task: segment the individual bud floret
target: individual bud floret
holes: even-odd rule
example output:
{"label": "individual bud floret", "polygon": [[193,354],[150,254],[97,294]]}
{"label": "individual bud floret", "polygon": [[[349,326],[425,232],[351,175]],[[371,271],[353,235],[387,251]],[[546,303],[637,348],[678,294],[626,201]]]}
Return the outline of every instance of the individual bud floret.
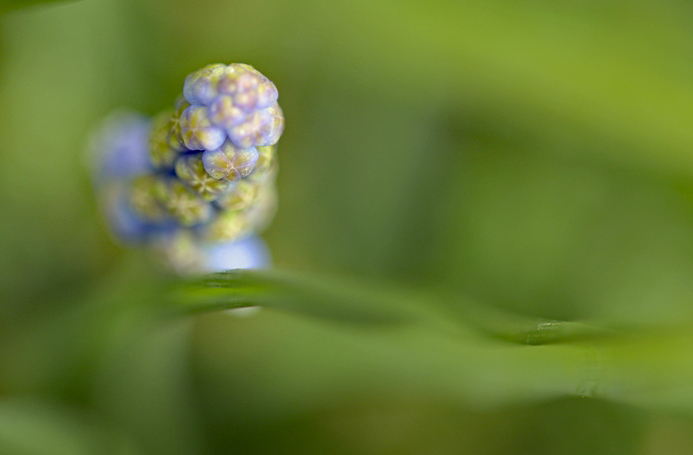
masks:
{"label": "individual bud floret", "polygon": [[204,268],[206,258],[202,249],[200,248],[199,241],[193,233],[188,230],[178,229],[176,231],[155,237],[151,242],[151,250],[160,261],[174,272],[181,275],[188,275],[202,272]]}
{"label": "individual bud floret", "polygon": [[217,206],[226,211],[243,211],[250,207],[255,201],[262,185],[258,182],[246,179],[241,179],[236,185],[233,190],[217,199],[215,203]]}
{"label": "individual bud floret", "polygon": [[235,182],[248,175],[253,171],[254,167],[258,160],[259,156],[258,150],[254,147],[243,149],[237,147],[228,140],[218,149],[213,151],[205,151],[202,155],[202,160],[205,169],[209,175],[216,179],[223,179]]}
{"label": "individual bud floret", "polygon": [[249,223],[247,217],[241,212],[222,212],[210,223],[206,225],[203,231],[203,238],[210,241],[233,241],[238,239],[247,234],[252,228]]}
{"label": "individual bud floret", "polygon": [[191,150],[214,150],[220,147],[226,138],[226,134],[224,130],[212,124],[208,116],[207,107],[192,105],[184,109],[180,119],[180,133],[185,146]]}
{"label": "individual bud floret", "polygon": [[218,93],[231,96],[255,91],[261,82],[260,73],[249,65],[241,64],[231,64],[226,67],[223,75],[220,77],[217,88]]}
{"label": "individual bud floret", "polygon": [[175,133],[175,127],[178,121],[173,111],[166,111],[159,114],[154,120],[149,144],[150,146],[150,161],[153,166],[157,168],[170,168],[180,153],[187,149],[178,139]]}
{"label": "individual bud floret", "polygon": [[143,218],[132,207],[128,186],[123,182],[115,182],[102,187],[99,197],[104,214],[108,222],[110,230],[115,236],[119,240],[126,243],[141,243],[146,242],[152,232],[152,224]]}
{"label": "individual bud floret", "polygon": [[260,84],[259,78],[254,74],[250,72],[246,72],[240,75],[239,75],[236,81],[237,91],[233,96],[234,104],[247,113],[251,113],[256,107],[258,100],[258,95],[257,90]]}
{"label": "individual bud floret", "polygon": [[278,196],[276,188],[273,182],[268,184],[264,184],[259,187],[257,194],[253,203],[244,213],[250,224],[255,232],[260,232],[266,229],[269,225],[277,210],[278,204]]}
{"label": "individual bud floret", "polygon": [[276,103],[278,93],[274,84],[264,76],[248,65],[237,64],[228,66],[227,71],[218,83],[218,90],[219,96],[209,102],[210,118],[213,123],[228,130],[234,126],[246,121],[248,116],[252,114],[257,110],[265,109]]}
{"label": "individual bud floret", "polygon": [[179,150],[188,150],[184,143],[181,128],[180,120],[186,108],[192,105],[181,95],[175,100],[174,109],[171,121],[172,122],[171,137],[169,141],[173,146],[178,145]]}
{"label": "individual bud floret", "polygon": [[259,181],[263,181],[274,178],[277,172],[278,165],[276,158],[276,146],[261,146],[257,147],[259,157],[253,171],[248,177],[250,180]]}
{"label": "individual bud floret", "polygon": [[220,180],[211,176],[205,169],[203,164],[202,153],[181,156],[175,163],[175,172],[178,178],[185,183],[203,199],[207,201],[213,201],[228,191],[233,187],[234,183],[227,180]]}
{"label": "individual bud floret", "polygon": [[281,110],[276,103],[267,109],[257,110],[247,116],[243,122],[234,126],[226,131],[229,137],[234,144],[242,148],[247,148],[253,146],[268,146],[273,145],[277,142],[283,131],[284,123],[284,118]]}
{"label": "individual bud floret", "polygon": [[235,240],[251,232],[257,232],[265,229],[275,214],[277,205],[277,197],[274,185],[249,184],[244,178],[236,188],[242,190],[234,193],[235,201],[229,200],[227,206],[203,231],[205,238],[215,241]]}
{"label": "individual bud floret", "polygon": [[265,126],[261,129],[261,133],[264,140],[257,142],[256,146],[268,146],[275,145],[278,141],[282,134],[284,129],[284,118],[283,113],[279,105],[276,103],[262,111],[267,113],[270,119],[270,124]]}
{"label": "individual bud floret", "polygon": [[240,107],[235,104],[232,97],[226,96],[219,96],[211,102],[208,108],[208,114],[211,121],[216,125],[228,131],[234,127],[246,121],[247,115]]}
{"label": "individual bud floret", "polygon": [[217,93],[223,95],[231,96],[235,104],[249,112],[254,109],[262,109],[268,107],[276,102],[278,97],[278,93],[273,83],[266,77],[250,65],[242,64],[231,64],[226,67],[223,75],[219,79],[217,85]]}
{"label": "individual bud floret", "polygon": [[254,88],[256,99],[256,109],[262,109],[266,108],[277,102],[278,96],[278,92],[275,85],[265,76],[251,66],[242,64],[249,72],[254,74],[257,78],[257,82]]}
{"label": "individual bud floret", "polygon": [[213,217],[213,209],[210,204],[204,201],[182,183],[173,179],[171,179],[157,186],[157,199],[179,223],[184,226],[192,226],[207,222]]}
{"label": "individual bud floret", "polygon": [[223,64],[211,64],[190,74],[185,78],[183,93],[188,102],[192,104],[203,105],[207,105],[217,94],[217,85],[219,80],[224,74],[227,67]]}
{"label": "individual bud floret", "polygon": [[151,174],[138,177],[133,180],[130,185],[130,204],[138,215],[144,219],[151,222],[163,222],[166,217],[166,213],[163,207],[160,203],[157,197],[157,187],[160,183],[162,178]]}
{"label": "individual bud floret", "polygon": [[264,109],[272,105],[277,102],[278,96],[278,92],[275,85],[267,79],[267,80],[261,83],[257,90],[257,103],[256,107]]}

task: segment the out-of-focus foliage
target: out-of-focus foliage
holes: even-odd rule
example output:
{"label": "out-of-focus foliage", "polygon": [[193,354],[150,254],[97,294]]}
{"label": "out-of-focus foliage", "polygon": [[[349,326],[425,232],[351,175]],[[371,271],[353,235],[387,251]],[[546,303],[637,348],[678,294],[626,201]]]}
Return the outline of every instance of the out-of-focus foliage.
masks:
{"label": "out-of-focus foliage", "polygon": [[0,0],[0,14],[16,9],[29,7],[40,4],[45,3],[50,3],[64,0]]}
{"label": "out-of-focus foliage", "polygon": [[[0,3],[0,334],[0,454],[89,453],[139,454],[274,453],[675,454],[693,452],[691,433],[693,321],[693,9],[686,1],[357,1],[345,2],[261,0],[88,0],[41,4],[14,1]],[[247,62],[266,74],[278,87],[287,125],[279,150],[279,213],[266,236],[277,266],[298,276],[351,275],[370,285],[332,285],[329,279],[307,293],[301,278],[264,302],[270,305],[252,318],[236,318],[220,311],[181,315],[181,296],[149,260],[112,242],[98,214],[83,161],[86,136],[109,111],[125,106],[153,115],[179,94],[186,74],[210,62]],[[519,343],[526,321],[572,320],[541,345]],[[252,280],[236,287],[215,289],[220,295],[259,299]]]}

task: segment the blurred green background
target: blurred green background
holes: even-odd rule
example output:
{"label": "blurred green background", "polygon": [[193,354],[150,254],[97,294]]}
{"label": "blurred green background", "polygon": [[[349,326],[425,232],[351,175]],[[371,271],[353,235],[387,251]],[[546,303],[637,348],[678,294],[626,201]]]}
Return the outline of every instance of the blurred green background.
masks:
{"label": "blurred green background", "polygon": [[693,454],[692,414],[588,398],[504,399],[494,405],[453,400],[417,389],[359,359],[369,346],[362,329],[268,309],[247,320],[217,312],[161,324],[149,303],[161,278],[145,257],[112,242],[100,217],[85,168],[84,143],[90,131],[113,109],[126,106],[150,115],[172,104],[189,72],[212,62],[249,62],[277,84],[287,126],[279,146],[279,213],[265,237],[279,269],[350,276],[455,298],[470,298],[488,306],[537,317],[593,321],[610,326],[682,325],[693,319],[693,5],[680,0],[520,1],[281,1],[88,0],[44,3],[0,0],[0,325],[0,454],[202,454],[207,453],[396,454]]}

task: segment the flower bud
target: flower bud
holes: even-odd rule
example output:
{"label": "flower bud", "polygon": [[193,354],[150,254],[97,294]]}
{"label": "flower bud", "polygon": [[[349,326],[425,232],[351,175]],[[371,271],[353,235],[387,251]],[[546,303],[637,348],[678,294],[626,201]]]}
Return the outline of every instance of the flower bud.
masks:
{"label": "flower bud", "polygon": [[261,146],[257,147],[258,153],[258,160],[252,172],[248,177],[248,179],[256,181],[264,181],[270,179],[274,179],[278,170],[278,164],[276,158],[276,146]]}
{"label": "flower bud", "polygon": [[206,241],[219,242],[225,242],[237,240],[250,231],[251,227],[247,218],[242,212],[225,211],[220,213],[214,220],[204,227],[203,232],[203,237]]}
{"label": "flower bud", "polygon": [[226,138],[226,134],[224,130],[212,124],[208,116],[207,108],[202,106],[192,105],[185,108],[180,118],[180,133],[185,146],[191,150],[214,150],[220,147]]}
{"label": "flower bud", "polygon": [[188,148],[184,145],[180,136],[179,118],[182,112],[181,110],[173,111],[168,110],[158,114],[153,123],[152,133],[150,139],[150,160],[153,166],[158,169],[171,169],[175,160],[181,153],[188,151]]}
{"label": "flower bud", "polygon": [[130,182],[129,200],[132,208],[142,219],[155,223],[164,221],[167,216],[167,214],[157,195],[158,187],[161,183],[162,178],[152,174],[138,177],[134,179]]}
{"label": "flower bud", "polygon": [[230,192],[221,196],[215,203],[217,206],[226,211],[242,211],[248,208],[255,200],[261,186],[258,182],[242,178]]}
{"label": "flower bud", "polygon": [[190,104],[205,105],[209,103],[217,95],[217,84],[220,78],[224,73],[226,69],[226,65],[220,64],[210,64],[201,69],[194,72],[187,76],[185,80],[183,92],[185,97]]}
{"label": "flower bud", "polygon": [[223,179],[235,182],[249,175],[253,170],[258,160],[259,156],[258,150],[254,147],[243,149],[237,147],[231,142],[227,140],[219,149],[212,151],[205,151],[202,155],[202,160],[205,169],[209,175],[216,179]]}
{"label": "flower bud", "polygon": [[234,126],[226,131],[231,141],[236,145],[242,148],[247,148],[253,146],[268,146],[273,145],[277,142],[283,131],[284,121],[282,112],[277,103],[266,109],[257,110],[248,115],[243,122]]}
{"label": "flower bud", "polygon": [[175,164],[175,172],[177,177],[206,201],[212,201],[216,199],[233,188],[234,183],[231,181],[218,179],[210,175],[205,169],[202,152],[197,154],[185,155],[178,158]]}
{"label": "flower bud", "polygon": [[170,179],[157,185],[156,194],[158,200],[167,210],[172,217],[184,227],[190,227],[210,221],[213,216],[213,209],[210,204],[201,199],[197,194],[188,188],[182,183],[176,179]]}
{"label": "flower bud", "polygon": [[276,210],[277,196],[274,183],[278,167],[275,144],[283,132],[284,116],[277,102],[278,93],[274,84],[249,64],[212,64],[188,75],[183,86],[183,94],[175,101],[173,109],[162,112],[152,121],[138,114],[121,115],[114,120],[110,119],[94,138],[90,147],[95,169],[95,176],[100,182],[99,197],[114,233],[123,240],[143,243],[181,274],[248,266],[252,262],[239,256],[258,249],[245,248],[243,242],[266,227]]}
{"label": "flower bud", "polygon": [[150,133],[151,121],[146,117],[137,113],[128,111],[117,111],[105,119],[101,125],[91,136],[88,146],[88,158],[94,179],[97,183],[101,183],[112,180],[120,180],[151,172],[151,167],[149,161],[148,137]]}

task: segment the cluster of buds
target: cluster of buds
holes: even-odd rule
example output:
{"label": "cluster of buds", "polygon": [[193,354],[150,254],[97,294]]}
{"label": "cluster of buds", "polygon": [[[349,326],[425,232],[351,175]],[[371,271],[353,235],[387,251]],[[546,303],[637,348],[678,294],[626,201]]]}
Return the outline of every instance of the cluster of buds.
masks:
{"label": "cluster of buds", "polygon": [[212,64],[192,73],[185,80],[183,91],[173,109],[160,113],[152,120],[135,113],[120,113],[112,116],[94,136],[91,146],[91,156],[97,156],[96,173],[100,197],[112,229],[121,240],[149,245],[162,254],[172,266],[183,272],[206,269],[199,266],[215,255],[213,248],[222,247],[230,252],[229,246],[258,233],[270,222],[276,207],[276,144],[283,131],[284,119],[277,101],[278,93],[274,84],[251,66],[243,64]]}

